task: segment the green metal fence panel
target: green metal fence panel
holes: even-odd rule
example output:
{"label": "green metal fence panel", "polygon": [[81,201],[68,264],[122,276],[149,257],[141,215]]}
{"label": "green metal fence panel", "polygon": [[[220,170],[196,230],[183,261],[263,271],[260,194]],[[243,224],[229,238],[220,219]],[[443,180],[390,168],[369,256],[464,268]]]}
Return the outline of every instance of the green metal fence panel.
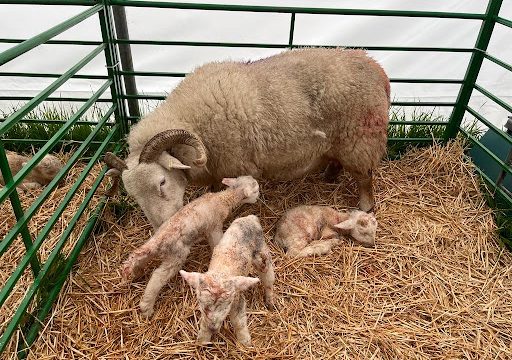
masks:
{"label": "green metal fence panel", "polygon": [[[409,144],[426,145],[454,138],[459,132],[475,147],[480,149],[508,176],[512,176],[512,166],[486,146],[475,136],[461,126],[465,114],[470,115],[512,147],[512,138],[468,105],[474,89],[486,96],[507,111],[512,113],[512,106],[475,82],[484,60],[488,60],[512,72],[512,65],[486,52],[495,23],[512,28],[512,21],[498,16],[502,0],[489,0],[485,13],[474,13],[333,8],[263,6],[224,4],[207,4],[134,0],[15,0],[4,3],[43,5],[76,5],[84,7],[79,14],[29,39],[14,39],[0,38],[0,43],[14,44],[0,55],[0,66],[41,45],[91,46],[89,54],[63,73],[2,72],[0,67],[0,77],[50,78],[54,81],[35,96],[1,95],[0,100],[9,101],[21,100],[28,102],[12,114],[0,120],[0,168],[6,184],[0,191],[0,205],[9,200],[16,222],[0,242],[0,256],[8,252],[16,238],[20,236],[25,247],[25,253],[0,290],[0,307],[4,306],[23,273],[30,266],[35,279],[25,293],[19,305],[0,336],[0,353],[5,350],[19,329],[24,317],[29,316],[33,321],[26,326],[18,340],[18,356],[24,359],[30,346],[35,340],[77,257],[92,231],[105,203],[105,198],[101,198],[65,261],[64,267],[44,300],[29,310],[35,303],[36,295],[59,258],[79,220],[85,213],[103,178],[106,169],[102,170],[69,222],[47,259],[41,262],[38,253],[52,229],[59,220],[81,185],[107,149],[120,150],[130,125],[138,120],[140,116],[133,105],[142,100],[163,100],[166,96],[159,94],[141,94],[136,92],[135,79],[139,77],[158,77],[183,78],[187,73],[168,71],[136,71],[126,59],[121,58],[120,45],[125,57],[130,51],[129,45],[235,48],[289,49],[305,46],[294,42],[297,14],[311,14],[456,19],[482,22],[475,48],[447,47],[364,46],[366,50],[404,52],[426,52],[472,54],[464,79],[432,78],[390,78],[391,83],[410,84],[449,84],[461,86],[456,102],[424,101],[392,101],[393,106],[408,107],[453,107],[449,121],[432,119],[392,119],[389,127],[402,129],[418,127],[444,129],[444,137],[429,137],[422,134],[405,137],[390,136],[389,144]],[[289,14],[287,42],[275,44],[263,43],[186,41],[128,39],[127,35],[117,39],[113,6],[173,9]],[[77,144],[66,164],[33,202],[24,210],[16,188],[39,162],[59,144]],[[27,225],[70,170],[80,162],[85,166],[60,203],[55,212],[41,230],[32,236]],[[96,14],[99,19],[102,41],[58,40],[54,37]],[[103,84],[89,98],[54,96],[55,91],[71,79],[102,80]],[[32,158],[14,177],[7,165],[5,148],[14,144],[32,144],[39,149]],[[54,101],[79,103],[79,108],[64,119],[41,119],[30,113],[42,104]],[[24,139],[8,135],[19,126],[37,125],[59,127],[48,139]],[[77,72],[102,53],[106,64],[106,73],[102,75],[82,75]],[[512,207],[512,198],[499,182],[477,169],[485,182]],[[83,117],[96,103],[111,104],[99,119],[87,120]],[[75,126],[91,126],[88,136],[79,141],[65,138]],[[133,83],[130,92],[126,90],[123,78]],[[92,155],[83,163],[85,153]],[[316,45],[332,48],[336,46]]]}

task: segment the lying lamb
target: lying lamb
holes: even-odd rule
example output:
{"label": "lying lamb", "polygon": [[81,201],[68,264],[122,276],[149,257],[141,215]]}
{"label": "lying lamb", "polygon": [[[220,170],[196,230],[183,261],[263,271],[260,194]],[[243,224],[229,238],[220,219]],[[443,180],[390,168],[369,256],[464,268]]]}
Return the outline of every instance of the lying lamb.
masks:
{"label": "lying lamb", "polygon": [[[265,242],[262,228],[258,219],[254,214],[245,217],[236,219],[226,231],[219,243],[214,250],[208,271],[204,274],[193,272],[180,271],[181,275],[196,293],[201,311],[200,328],[197,341],[204,344],[210,342],[212,333],[218,332],[223,322],[229,313],[238,341],[245,345],[251,345],[251,337],[247,325],[246,304],[242,292],[255,285],[261,280],[265,290],[265,301],[268,306],[273,306],[273,294],[274,270],[269,249]],[[257,273],[259,278],[247,277],[252,266]]]}
{"label": "lying lamb", "polygon": [[339,212],[327,206],[299,206],[290,210],[279,220],[274,240],[278,244],[286,251],[289,256],[296,257],[304,257],[312,255],[321,255],[329,253],[334,245],[340,244],[342,240],[339,237],[339,232],[348,234],[358,243],[364,246],[374,246],[375,236],[377,225],[374,215],[357,210],[349,212]]}
{"label": "lying lamb", "polygon": [[[63,166],[62,162],[55,156],[49,154],[44,156],[41,160],[26,176],[17,187],[24,190],[40,188],[50,183]],[[11,151],[6,151],[7,160],[13,176],[17,174],[30,160],[30,158]],[[3,177],[0,172],[0,185],[6,185]]]}
{"label": "lying lamb", "polygon": [[126,280],[136,277],[145,266],[152,260],[156,258],[163,260],[161,265],[154,270],[148,283],[141,301],[140,306],[143,315],[148,317],[152,315],[155,301],[158,294],[167,281],[181,269],[190,251],[191,246],[202,239],[207,237],[212,250],[222,237],[223,223],[234,208],[243,203],[255,203],[259,195],[259,186],[256,180],[250,176],[242,176],[237,178],[223,178],[222,183],[228,186],[226,190],[216,193],[208,193],[184,206],[166,222],[164,222],[150,240],[132,252],[122,267],[122,278]]}

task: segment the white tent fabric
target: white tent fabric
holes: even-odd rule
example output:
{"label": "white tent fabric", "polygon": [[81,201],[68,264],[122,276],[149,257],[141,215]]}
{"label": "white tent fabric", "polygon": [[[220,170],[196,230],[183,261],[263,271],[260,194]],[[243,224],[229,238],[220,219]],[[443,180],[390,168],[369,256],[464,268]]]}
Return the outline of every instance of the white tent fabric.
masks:
{"label": "white tent fabric", "polygon": [[[402,18],[391,17],[322,15],[298,14],[296,18],[294,44],[312,45],[369,46],[412,46],[473,48],[482,21],[475,20]],[[162,9],[127,8],[128,23],[131,39],[246,42],[257,43],[288,43],[290,14],[271,14]],[[188,72],[205,62],[226,59],[245,60],[263,57],[282,51],[277,49],[226,48],[138,45],[132,45],[135,70],[148,71]],[[451,53],[371,51],[371,55],[379,61],[391,78],[436,78],[463,79],[470,55],[466,53]],[[214,3],[289,6],[416,10],[484,13],[488,0],[450,0],[431,2],[419,0],[319,0],[315,1],[297,0],[262,1],[252,0],[218,1]],[[0,5],[0,38],[25,38],[33,36],[84,10],[81,6]],[[18,71],[48,73],[62,73],[93,49],[91,46],[43,45],[0,67],[0,72]],[[402,101],[455,101],[460,85],[438,84],[392,84],[392,98]],[[479,84],[508,103],[512,104],[512,73],[489,61],[484,61],[478,80]],[[53,79],[38,78],[0,77],[0,95],[33,95],[50,83]],[[475,90],[469,104],[501,129],[509,113]],[[511,29],[497,23],[488,52],[508,63],[512,64]],[[98,17],[94,16],[60,35],[56,39],[101,40]],[[137,85],[140,92],[148,94],[170,92],[180,79],[152,77],[137,77]],[[101,85],[102,81],[73,79],[59,89],[55,96],[87,96]],[[80,74],[106,74],[104,58],[100,55],[82,70]],[[512,1],[504,1],[500,15],[512,20]],[[452,108],[437,108],[434,112],[449,115]],[[0,101],[0,109],[11,106],[5,101]],[[0,52],[14,45],[0,44]]]}

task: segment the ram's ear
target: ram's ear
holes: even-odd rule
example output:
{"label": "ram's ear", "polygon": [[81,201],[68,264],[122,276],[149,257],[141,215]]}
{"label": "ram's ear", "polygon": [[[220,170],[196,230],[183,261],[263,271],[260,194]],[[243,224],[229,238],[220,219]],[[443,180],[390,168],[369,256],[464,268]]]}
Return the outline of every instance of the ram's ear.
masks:
{"label": "ram's ear", "polygon": [[166,152],[164,150],[158,160],[158,163],[163,167],[168,170],[173,169],[178,169],[182,170],[186,169],[190,169],[191,167],[182,163],[180,160],[172,156]]}
{"label": "ram's ear", "polygon": [[119,170],[115,169],[109,169],[105,174],[106,177],[119,177],[121,176],[121,172]]}

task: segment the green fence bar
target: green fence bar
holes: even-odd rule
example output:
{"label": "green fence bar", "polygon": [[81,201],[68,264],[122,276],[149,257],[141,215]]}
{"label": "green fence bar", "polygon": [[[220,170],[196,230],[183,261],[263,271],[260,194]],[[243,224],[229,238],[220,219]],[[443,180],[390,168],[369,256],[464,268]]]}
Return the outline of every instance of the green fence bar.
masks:
{"label": "green fence bar", "polygon": [[[5,188],[7,189],[11,189],[10,198],[11,206],[17,220],[23,217],[24,213],[13,179],[11,171],[9,167],[2,139],[0,139],[0,169],[4,180]],[[22,241],[26,250],[29,251],[33,246],[33,241],[27,226],[23,225],[20,230],[22,237]],[[35,277],[37,275],[40,269],[40,264],[38,258],[36,257],[31,259],[31,269]],[[1,204],[4,201],[0,201]],[[0,244],[4,244],[1,241]]]}
{"label": "green fence bar", "polygon": [[487,50],[488,45],[495,25],[495,20],[500,10],[502,0],[489,0],[484,19],[481,26],[476,42],[475,48],[479,50],[474,52],[471,57],[468,66],[464,79],[464,83],[461,88],[458,95],[455,106],[450,117],[450,123],[446,129],[444,136],[445,140],[451,139],[456,136],[463,118],[465,111],[469,101],[484,58],[484,54]]}
{"label": "green fence bar", "polygon": [[392,143],[395,142],[401,142],[420,143],[427,143],[438,142],[442,140],[442,138],[388,138],[388,142]]}
{"label": "green fence bar", "polygon": [[473,167],[484,181],[485,181],[487,185],[491,187],[493,191],[497,192],[501,197],[510,204],[512,204],[512,197],[507,193],[509,192],[504,191],[501,186],[498,186],[495,181],[491,179],[481,170],[477,167]]}
{"label": "green fence bar", "polygon": [[509,175],[512,175],[512,167],[505,163],[480,142],[480,141],[470,134],[465,130],[461,128],[460,132],[474,144],[478,146],[481,149]]}
{"label": "green fence bar", "polygon": [[15,3],[16,4],[39,5],[74,5],[91,6],[96,4],[97,2],[93,0],[14,0],[16,1],[8,0],[10,1],[0,0],[0,4],[11,4]]}
{"label": "green fence bar", "polygon": [[491,129],[501,137],[510,145],[512,145],[512,139],[508,134],[503,131],[499,129],[489,121],[473,109],[468,105],[466,108],[467,111],[485,125],[489,128]]}
{"label": "green fence bar", "polygon": [[26,52],[42,44],[84,20],[96,13],[101,9],[101,5],[97,5],[55,26],[50,29],[7,50],[1,53],[0,54],[0,66],[8,62]]}
{"label": "green fence bar", "polygon": [[512,28],[512,21],[498,16],[496,18],[496,22],[502,25],[506,26],[510,28]]}
{"label": "green fence bar", "polygon": [[107,6],[109,0],[103,0],[104,5],[99,14],[100,26],[103,40],[106,45],[105,52],[105,58],[107,66],[107,71],[110,79],[112,79],[111,92],[112,101],[118,105],[115,114],[116,122],[120,124],[120,140],[128,131],[128,124],[127,120],[128,112],[124,98],[121,96],[124,94],[122,80],[120,74],[120,62],[118,49],[114,41],[115,37],[114,22],[111,7]]}
{"label": "green fence bar", "polygon": [[512,65],[509,64],[487,53],[484,54],[485,58],[495,63],[511,72],[512,72]]}
{"label": "green fence bar", "polygon": [[483,20],[485,15],[474,13],[458,13],[444,12],[422,11],[394,10],[349,9],[343,8],[317,8],[295,7],[269,6],[238,5],[218,4],[183,3],[152,1],[120,0],[110,0],[111,5],[120,5],[132,7],[144,7],[165,8],[184,9],[232,11],[253,12],[288,13],[306,14],[343,15],[391,16],[396,17],[448,18],[463,19]]}
{"label": "green fence bar", "polygon": [[[239,48],[272,48],[279,49],[294,48],[313,47],[334,48],[338,48],[343,45],[309,44],[292,44],[291,46],[287,44],[251,43],[229,42],[212,42],[190,41],[151,40],[116,39],[115,43],[121,44],[144,45],[188,46],[201,47],[216,47]],[[352,45],[343,47],[352,49],[363,49],[371,51],[393,51],[426,52],[444,52],[467,53],[471,53],[475,50],[472,48],[448,47],[422,47],[388,46],[364,46]]]}
{"label": "green fence bar", "polygon": [[[68,257],[61,276],[57,280],[55,285],[47,296],[46,300],[36,316],[36,320],[28,331],[22,342],[18,343],[18,357],[21,359],[26,359],[28,349],[33,343],[35,341],[44,321],[67,278],[67,274],[69,274],[79,255],[81,250],[95,227],[97,221],[100,217],[106,203],[106,197],[103,197],[87,223],[75,246]],[[106,171],[106,168],[100,175],[90,191],[84,200],[89,201],[101,182],[102,177]]]}
{"label": "green fence bar", "polygon": [[296,15],[294,11],[291,15],[290,24],[289,36],[288,47],[291,48],[292,48],[293,44],[294,33],[295,25],[295,17]]}
{"label": "green fence bar", "polygon": [[[68,121],[66,120],[58,120],[36,119],[22,119],[18,121],[20,122],[18,123],[36,124],[50,124],[48,125],[64,124]],[[77,125],[94,125],[98,124],[98,121],[91,121],[85,120],[83,121],[78,121],[74,124]],[[0,123],[6,119],[4,118],[0,118]],[[112,123],[107,123],[107,125],[112,125]],[[8,139],[4,139],[4,141],[6,140],[10,140]]]}
{"label": "green fence bar", "polygon": [[[43,100],[49,102],[83,102],[88,100],[88,98],[74,97],[48,97]],[[22,101],[28,101],[33,99],[35,97],[27,96],[0,96],[0,100],[5,101],[11,101],[15,100]],[[97,102],[112,102],[112,99],[108,98],[102,98],[97,100]],[[1,130],[1,125],[0,128]]]}
{"label": "green fence bar", "polygon": [[[0,72],[0,77],[24,77],[47,78],[59,78],[64,74],[46,73],[34,73]],[[105,75],[80,75],[76,74],[70,77],[76,79],[90,79],[105,80],[109,77]]]}
{"label": "green fence bar", "polygon": [[417,125],[422,126],[420,125],[433,126],[446,126],[450,123],[449,122],[439,121],[409,121],[391,120],[390,122],[389,120],[389,125]]}
{"label": "green fence bar", "polygon": [[[18,271],[22,265],[26,265],[26,260],[33,256],[42,242],[46,237],[53,226],[69,203],[70,200],[78,189],[88,176],[90,171],[110,143],[114,135],[118,131],[119,127],[115,127],[110,131],[109,135],[84,169],[74,184],[70,189],[53,215],[38,236],[31,251],[27,252],[22,261],[16,270]],[[36,293],[41,281],[45,277],[53,262],[48,259],[37,276],[19,305],[15,314],[6,328],[0,340],[0,353],[4,350]],[[69,237],[79,218],[88,205],[88,201],[84,201],[70,222],[58,245],[55,248],[52,253],[54,259]],[[103,178],[103,174],[97,178],[95,183],[96,187],[89,192],[92,196]]]}
{"label": "green fence bar", "polygon": [[[80,142],[80,146],[73,154],[65,165],[54,178],[45,188],[43,191],[25,212],[24,214],[10,230],[9,232],[0,243],[0,255],[4,253],[16,237],[21,230],[40,207],[53,190],[56,188],[60,180],[62,180],[67,173],[80,157],[86,151],[90,144],[94,144],[93,140],[108,120],[108,119],[115,109],[115,105],[113,105],[110,110],[106,113],[95,128],[91,132],[86,139]],[[0,294],[0,306],[3,302],[2,297]],[[104,142],[98,142],[101,144]]]}
{"label": "green fence bar", "polygon": [[[101,94],[109,87],[112,81],[109,80],[85,103],[82,106],[67,122],[66,124],[59,129],[31,159],[13,178],[13,185],[16,186],[23,180],[30,171],[44,156],[48,151],[52,149],[55,145],[75,123],[94,103]],[[13,191],[13,187],[6,187],[0,191],[0,203],[4,201],[7,196]]]}
{"label": "green fence bar", "polygon": [[484,88],[477,84],[475,84],[474,88],[487,97],[506,110],[510,113],[512,113],[512,106],[508,104]]}
{"label": "green fence bar", "polygon": [[[64,45],[80,45],[97,46],[103,43],[100,41],[96,41],[74,40],[49,40],[44,43],[44,45],[53,45],[57,44]],[[10,39],[0,38],[0,43],[21,43],[27,40],[22,39]]]}
{"label": "green fence bar", "polygon": [[104,50],[105,46],[104,45],[100,45],[71,68],[41,92],[30,100],[30,101],[17,111],[8,117],[5,121],[0,124],[0,136],[4,135],[7,131],[15,125],[21,118],[27,114],[48,97],[53,92],[86,65],[100,53]]}

